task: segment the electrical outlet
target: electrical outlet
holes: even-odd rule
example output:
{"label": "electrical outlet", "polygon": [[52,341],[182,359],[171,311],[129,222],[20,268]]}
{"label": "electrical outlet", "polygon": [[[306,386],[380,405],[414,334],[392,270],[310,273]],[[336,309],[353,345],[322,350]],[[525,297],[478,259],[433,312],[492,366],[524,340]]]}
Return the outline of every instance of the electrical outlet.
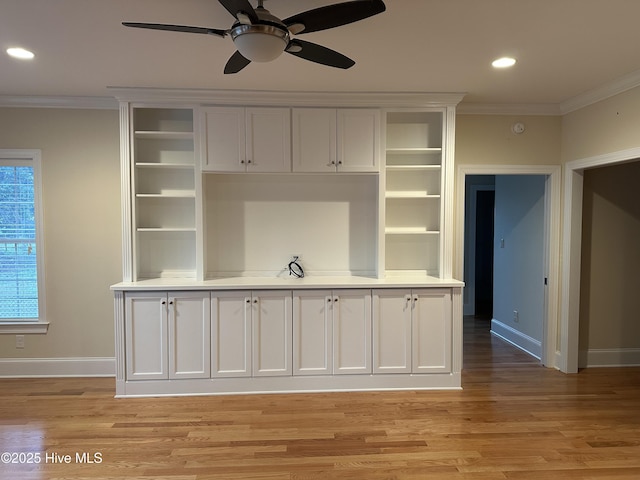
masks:
{"label": "electrical outlet", "polygon": [[16,349],[23,349],[25,346],[25,339],[24,335],[16,335]]}
{"label": "electrical outlet", "polygon": [[519,323],[519,314],[518,310],[514,310],[513,313],[513,318],[514,322]]}

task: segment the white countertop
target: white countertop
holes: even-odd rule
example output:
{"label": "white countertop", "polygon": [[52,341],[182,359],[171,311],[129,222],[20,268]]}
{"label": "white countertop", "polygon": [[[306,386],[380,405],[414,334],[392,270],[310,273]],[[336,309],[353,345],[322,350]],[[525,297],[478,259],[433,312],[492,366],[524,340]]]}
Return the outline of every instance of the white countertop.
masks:
{"label": "white countertop", "polygon": [[304,289],[377,288],[439,288],[464,287],[464,282],[453,279],[444,279],[427,276],[404,276],[390,276],[386,278],[379,278],[359,276],[307,276],[303,278],[287,277],[230,277],[210,279],[201,281],[185,278],[167,278],[147,279],[134,282],[121,282],[111,286],[111,290],[116,291],[190,290],[236,290],[245,289],[249,290],[286,289]]}

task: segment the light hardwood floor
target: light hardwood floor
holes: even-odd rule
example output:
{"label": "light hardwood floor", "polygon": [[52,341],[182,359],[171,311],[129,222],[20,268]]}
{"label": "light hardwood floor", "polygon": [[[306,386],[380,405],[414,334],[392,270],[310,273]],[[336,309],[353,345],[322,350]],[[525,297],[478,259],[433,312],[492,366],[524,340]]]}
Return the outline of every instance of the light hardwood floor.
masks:
{"label": "light hardwood floor", "polygon": [[338,479],[374,480],[381,479],[640,479],[640,368],[589,369],[572,376],[540,366],[527,355],[489,335],[487,322],[465,321],[463,391],[424,391],[123,399],[114,399],[114,379],[0,379],[0,452],[15,452],[14,460],[36,461],[39,454],[40,463],[0,464],[0,479],[145,479],[166,480],[251,479],[267,480]]}

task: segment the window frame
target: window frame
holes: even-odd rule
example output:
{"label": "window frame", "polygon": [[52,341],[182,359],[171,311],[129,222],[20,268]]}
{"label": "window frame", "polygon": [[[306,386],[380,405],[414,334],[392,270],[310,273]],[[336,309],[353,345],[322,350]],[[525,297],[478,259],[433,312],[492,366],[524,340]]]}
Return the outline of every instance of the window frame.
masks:
{"label": "window frame", "polygon": [[29,166],[33,168],[34,210],[36,233],[36,262],[38,293],[38,318],[34,320],[0,319],[0,334],[47,333],[49,323],[46,319],[45,265],[43,212],[42,187],[41,150],[33,149],[0,149],[0,166]]}

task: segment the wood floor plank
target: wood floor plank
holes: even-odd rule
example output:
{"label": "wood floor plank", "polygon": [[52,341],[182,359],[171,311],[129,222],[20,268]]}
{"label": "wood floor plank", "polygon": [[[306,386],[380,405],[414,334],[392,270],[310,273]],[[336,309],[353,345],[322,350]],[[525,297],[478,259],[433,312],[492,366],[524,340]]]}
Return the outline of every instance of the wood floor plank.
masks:
{"label": "wood floor plank", "polygon": [[[469,318],[465,321],[463,391],[397,391],[114,399],[114,379],[102,378],[0,379],[0,452],[14,452],[16,463],[0,463],[0,479],[49,480],[127,479],[132,480],[304,480],[327,479],[363,480],[466,479],[484,480],[575,479],[640,479],[640,368],[587,369],[571,376],[540,366],[536,360],[489,334],[488,323]],[[39,455],[38,463],[26,461],[28,455]]]}

